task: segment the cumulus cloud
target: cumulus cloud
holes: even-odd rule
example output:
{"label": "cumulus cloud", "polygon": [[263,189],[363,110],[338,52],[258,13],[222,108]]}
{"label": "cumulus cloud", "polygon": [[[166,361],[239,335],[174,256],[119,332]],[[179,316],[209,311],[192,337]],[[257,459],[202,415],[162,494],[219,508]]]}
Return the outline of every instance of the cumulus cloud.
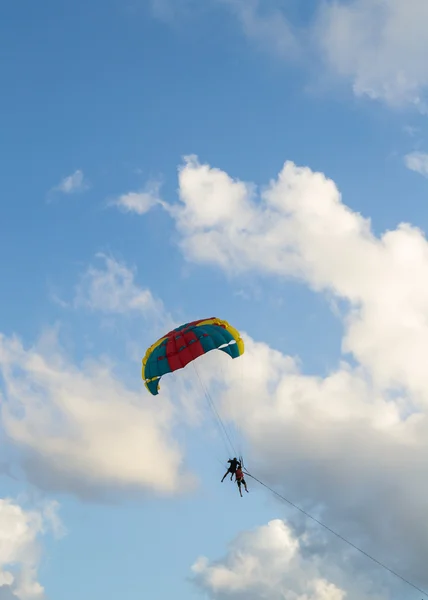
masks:
{"label": "cumulus cloud", "polygon": [[76,170],[74,173],[64,178],[52,191],[60,192],[64,194],[71,194],[81,192],[87,190],[89,186],[81,170]]}
{"label": "cumulus cloud", "polygon": [[420,152],[415,151],[406,155],[404,158],[405,164],[408,169],[416,172],[424,176],[424,177],[428,177],[428,154]]}
{"label": "cumulus cloud", "polygon": [[159,194],[160,188],[160,182],[149,182],[142,191],[134,192],[129,192],[120,196],[111,203],[126,212],[133,212],[140,215],[147,212],[158,204],[163,204]]}
{"label": "cumulus cloud", "polygon": [[77,287],[74,303],[76,307],[85,307],[99,312],[125,314],[132,312],[152,315],[156,314],[161,315],[165,313],[162,302],[154,297],[150,290],[139,287],[135,281],[135,269],[130,268],[124,263],[99,252],[96,256],[101,267],[89,266]]}
{"label": "cumulus cloud", "polygon": [[423,110],[427,109],[423,98],[428,82],[428,65],[425,59],[428,49],[428,40],[425,34],[425,28],[428,21],[428,4],[423,0],[352,0],[348,2],[330,2],[325,4],[317,18],[315,28],[328,65],[337,75],[350,79],[356,95],[366,95],[374,99],[381,99],[394,106],[413,104]]}
{"label": "cumulus cloud", "polygon": [[63,531],[57,514],[58,504],[50,503],[39,509],[27,510],[7,497],[0,500],[0,501],[0,598],[7,600],[33,600],[45,598],[44,588],[38,580],[38,568],[42,549],[38,538],[50,530],[57,534]]}
{"label": "cumulus cloud", "polygon": [[155,403],[140,391],[130,390],[114,376],[114,365],[106,361],[88,361],[80,368],[69,361],[61,350],[54,335],[46,336],[34,347],[26,349],[19,338],[0,335],[1,412],[4,431],[9,440],[20,448],[23,458],[23,465],[29,479],[41,488],[71,492],[87,498],[113,491],[120,493],[128,491],[170,494],[191,484],[190,478],[182,470],[182,452],[173,439],[172,430],[175,423],[175,414],[166,389],[161,403]]}
{"label": "cumulus cloud", "polygon": [[352,581],[349,573],[344,573],[342,565],[334,567],[331,563],[319,561],[319,556],[307,551],[313,541],[312,536],[299,539],[289,526],[282,520],[276,519],[265,525],[239,535],[230,544],[226,556],[216,561],[210,561],[202,555],[192,566],[194,582],[212,598],[219,600],[269,598],[269,600],[281,600],[285,598],[292,600],[362,600],[380,600],[388,596],[373,593],[372,586],[366,576]]}
{"label": "cumulus cloud", "polygon": [[370,221],[346,207],[335,184],[323,175],[287,162],[277,178],[261,191],[258,201],[254,185],[235,180],[224,172],[199,163],[195,157],[189,157],[179,172],[180,201],[171,211],[181,236],[181,247],[188,260],[217,265],[229,273],[255,272],[277,276],[298,278],[315,290],[328,292],[347,302],[349,309],[345,317],[346,332],[343,343],[344,351],[351,353],[368,369],[379,385],[404,387],[415,394],[414,399],[420,406],[427,403],[428,377],[423,357],[428,347],[428,325],[425,317],[428,306],[428,244],[422,232],[407,223],[377,238],[371,231]]}

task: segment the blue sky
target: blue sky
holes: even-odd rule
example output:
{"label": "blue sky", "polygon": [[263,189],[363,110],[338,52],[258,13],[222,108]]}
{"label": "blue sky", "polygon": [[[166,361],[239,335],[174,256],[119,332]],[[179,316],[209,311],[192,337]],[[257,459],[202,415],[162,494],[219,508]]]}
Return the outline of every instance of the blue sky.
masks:
{"label": "blue sky", "polygon": [[[410,590],[351,553],[349,565],[339,543],[316,531],[302,535],[307,523],[250,480],[250,494],[241,500],[233,484],[220,481],[228,456],[208,412],[198,421],[206,399],[191,373],[167,378],[164,397],[150,398],[142,384],[140,364],[146,348],[172,324],[215,315],[232,323],[247,336],[247,353],[240,366],[216,355],[201,363],[201,370],[237,441],[243,443],[261,479],[308,507],[421,587],[428,587],[423,567],[428,548],[415,523],[428,492],[418,488],[419,501],[408,497],[409,486],[419,485],[427,454],[424,429],[428,407],[428,389],[422,358],[427,347],[425,277],[428,272],[426,177],[428,170],[424,93],[428,78],[420,23],[428,18],[423,2],[408,1],[405,32],[400,3],[389,0],[380,15],[374,0],[331,3],[249,2],[237,0],[55,3],[48,0],[40,5],[20,2],[2,6],[0,24],[2,206],[0,222],[0,357],[3,441],[1,491],[4,548],[0,553],[1,597],[29,598],[38,581],[49,599],[137,598],[280,598],[285,592],[318,600],[348,598],[404,598]],[[28,536],[13,534],[12,518],[23,519],[32,510],[46,525],[29,524]],[[191,569],[201,555],[209,559],[196,573]],[[399,533],[402,547],[397,555],[390,549]],[[283,173],[284,187],[277,179],[286,161],[292,161]],[[239,181],[257,186],[253,196]],[[369,21],[379,25],[368,33],[363,26]],[[389,523],[399,520],[395,535]]]}

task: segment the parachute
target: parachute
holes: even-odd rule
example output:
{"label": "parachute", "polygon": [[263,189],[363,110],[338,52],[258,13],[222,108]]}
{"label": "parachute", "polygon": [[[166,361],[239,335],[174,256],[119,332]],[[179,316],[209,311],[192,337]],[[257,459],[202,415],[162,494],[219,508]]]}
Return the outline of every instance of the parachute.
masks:
{"label": "parachute", "polygon": [[228,354],[234,359],[244,354],[244,343],[239,332],[226,321],[213,317],[206,319],[202,319],[184,324],[166,334],[147,349],[145,356],[142,361],[142,377],[146,387],[152,395],[157,395],[160,389],[159,381],[163,375],[183,368],[195,359],[212,350],[218,349]]}

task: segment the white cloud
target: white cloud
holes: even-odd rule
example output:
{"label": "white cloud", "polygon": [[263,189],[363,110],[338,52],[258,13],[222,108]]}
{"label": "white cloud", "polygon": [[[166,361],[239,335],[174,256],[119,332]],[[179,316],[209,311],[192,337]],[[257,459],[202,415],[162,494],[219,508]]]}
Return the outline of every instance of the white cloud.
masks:
{"label": "white cloud", "polygon": [[91,265],[86,271],[76,289],[75,306],[80,307],[86,307],[100,312],[124,314],[132,312],[160,316],[166,314],[162,302],[154,298],[150,290],[139,287],[135,282],[135,271],[117,260],[102,253],[98,253],[96,257],[103,262],[102,269]]}
{"label": "white cloud", "polygon": [[368,600],[380,600],[383,596],[365,593],[371,586],[365,577],[352,581],[350,574],[346,575],[340,567],[319,560],[319,555],[307,552],[311,539],[310,535],[300,540],[284,521],[275,518],[266,525],[238,535],[230,545],[226,556],[219,560],[210,562],[206,557],[200,557],[192,567],[195,583],[207,593],[208,597],[219,600],[268,598],[270,600],[282,600],[286,598],[292,600]]}
{"label": "white cloud", "polygon": [[420,174],[428,178],[428,154],[420,152],[415,151],[406,155],[404,158],[405,164],[407,168]]}
{"label": "white cloud", "polygon": [[119,207],[126,212],[134,212],[141,215],[147,212],[158,204],[163,204],[159,194],[160,186],[160,182],[149,182],[146,186],[144,190],[137,192],[129,192],[120,196],[119,198],[112,202],[112,204]]}
{"label": "white cloud", "polygon": [[76,170],[74,173],[64,178],[53,190],[59,192],[66,194],[71,194],[84,191],[88,189],[88,185],[81,170]]}
{"label": "white cloud", "polygon": [[8,498],[2,498],[0,502],[0,597],[28,600],[45,598],[44,589],[38,580],[38,575],[37,571],[40,559],[41,548],[38,537],[53,528],[57,532],[60,523],[57,513],[57,503],[51,503],[40,509],[26,510]]}
{"label": "white cloud", "polygon": [[68,491],[86,498],[108,490],[118,493],[128,490],[169,494],[188,488],[190,480],[182,470],[182,452],[172,438],[172,428],[178,418],[169,400],[167,386],[163,393],[162,402],[156,402],[141,390],[134,391],[126,387],[113,376],[114,366],[106,361],[91,360],[79,368],[66,359],[59,348],[54,336],[45,336],[36,347],[26,349],[17,337],[0,336],[0,374],[2,378],[1,411],[4,430],[9,440],[22,450],[24,467],[30,480],[42,488]]}
{"label": "white cloud", "polygon": [[428,84],[428,64],[425,58],[428,52],[428,39],[426,35],[426,24],[428,20],[428,4],[423,0],[353,0],[343,3],[334,1],[324,5],[316,24],[319,38],[328,66],[339,75],[351,79],[355,94],[381,99],[392,105],[397,106],[412,103],[422,110],[426,109],[423,96]]}
{"label": "white cloud", "polygon": [[182,237],[181,246],[188,260],[219,265],[228,273],[251,271],[285,277],[297,277],[318,291],[326,291],[348,302],[350,308],[345,319],[346,331],[342,349],[353,354],[369,370],[378,384],[385,386],[402,386],[416,394],[414,400],[425,406],[428,402],[428,375],[423,357],[428,350],[428,324],[425,317],[428,306],[428,245],[422,231],[405,223],[377,239],[371,231],[370,222],[344,205],[335,184],[323,175],[287,162],[276,180],[261,192],[261,200],[256,202],[254,186],[233,180],[225,172],[199,164],[193,156],[179,171],[180,204],[170,209]]}

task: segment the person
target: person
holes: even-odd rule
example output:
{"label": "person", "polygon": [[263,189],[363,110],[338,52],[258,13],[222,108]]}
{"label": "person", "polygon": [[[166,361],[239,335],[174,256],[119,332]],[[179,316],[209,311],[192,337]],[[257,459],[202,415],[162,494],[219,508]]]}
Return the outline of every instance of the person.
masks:
{"label": "person", "polygon": [[241,486],[243,483],[246,492],[248,493],[247,485],[244,476],[244,474],[240,465],[239,466],[236,470],[235,475],[235,479],[237,483],[240,495],[242,498],[242,493]]}
{"label": "person", "polygon": [[221,481],[222,483],[226,477],[230,472],[231,475],[230,480],[232,481],[234,473],[235,474],[236,474],[236,470],[238,466],[241,467],[241,464],[237,459],[236,457],[232,459],[230,459],[226,462],[230,463],[230,465],[228,469],[224,475]]}

